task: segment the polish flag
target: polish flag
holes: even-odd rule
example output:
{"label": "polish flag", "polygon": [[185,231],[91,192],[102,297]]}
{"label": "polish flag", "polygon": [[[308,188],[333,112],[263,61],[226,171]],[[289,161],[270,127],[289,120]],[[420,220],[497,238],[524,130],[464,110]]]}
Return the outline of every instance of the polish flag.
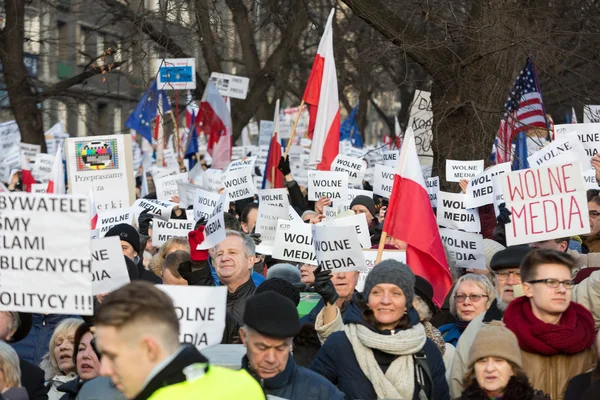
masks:
{"label": "polish flag", "polygon": [[263,189],[276,188],[284,188],[284,178],[282,172],[278,170],[278,165],[282,156],[282,152],[281,143],[279,137],[279,123],[280,101],[279,98],[276,103],[274,118],[274,132],[270,143],[265,171],[262,185]]}
{"label": "polish flag", "polygon": [[24,191],[31,192],[32,188],[32,184],[36,183],[31,171],[31,167],[28,161],[23,152],[21,152],[21,180]]}
{"label": "polish flag", "polygon": [[407,263],[415,274],[421,276],[432,284],[434,291],[433,301],[440,307],[452,285],[452,280],[436,219],[430,204],[416,149],[414,134],[411,128],[408,128],[401,148],[399,164],[399,171],[395,176],[394,183],[383,230],[389,236],[407,243],[406,257]]}
{"label": "polish flag", "polygon": [[93,195],[93,191],[94,190],[90,189],[90,198],[91,200],[90,204],[91,222],[91,230],[95,230],[97,226],[98,218],[97,206]]}
{"label": "polish flag", "polygon": [[63,147],[59,146],[56,153],[52,167],[51,173],[47,188],[46,193],[59,194],[65,194],[66,192],[65,182],[64,175],[64,168],[62,160],[62,148]]}
{"label": "polish flag", "polygon": [[209,81],[207,85],[201,101],[196,119],[196,123],[208,138],[207,151],[213,160],[212,164],[212,168],[226,168],[231,161],[232,141],[232,123],[229,109],[226,102],[218,91],[214,83]]}
{"label": "polish flag", "polygon": [[310,119],[309,124],[309,135],[312,140],[311,150],[308,164],[317,165],[317,169],[329,171],[331,164],[339,152],[340,132],[339,98],[335,62],[333,52],[332,22],[335,10],[331,10],[324,33],[321,39],[304,95],[303,99],[309,106]]}

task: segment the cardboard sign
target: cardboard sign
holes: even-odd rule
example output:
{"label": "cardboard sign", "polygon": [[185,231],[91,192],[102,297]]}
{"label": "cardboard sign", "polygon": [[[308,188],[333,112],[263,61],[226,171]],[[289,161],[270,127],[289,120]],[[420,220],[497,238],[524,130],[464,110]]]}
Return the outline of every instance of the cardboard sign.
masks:
{"label": "cardboard sign", "polygon": [[448,228],[463,230],[467,232],[479,233],[481,229],[479,214],[477,210],[470,210],[466,208],[465,203],[466,195],[451,193],[440,191],[438,195],[437,220],[439,225]]}
{"label": "cardboard sign", "polygon": [[133,225],[133,211],[129,209],[125,209],[121,210],[117,210],[104,213],[98,214],[98,218],[96,228],[98,231],[100,237],[104,237],[107,232],[114,226],[120,224],[126,224]]}
{"label": "cardboard sign", "polygon": [[339,226],[354,227],[360,243],[363,248],[371,248],[372,244],[371,241],[370,234],[365,214],[353,214],[355,215],[345,216],[340,218],[336,218],[331,220],[327,222],[326,226]]}
{"label": "cardboard sign", "polygon": [[356,231],[343,226],[324,226],[312,225],[313,241],[318,265],[324,270],[328,270],[334,273],[339,272],[359,271],[365,269],[365,262],[360,243]]}
{"label": "cardboard sign", "polygon": [[22,143],[20,144],[21,152],[25,157],[30,164],[34,164],[36,157],[37,154],[40,154],[41,150],[41,145],[31,144],[26,143]]}
{"label": "cardboard sign", "polygon": [[50,154],[38,153],[35,158],[35,162],[32,168],[32,174],[34,178],[37,182],[43,183],[47,183],[51,175],[52,168],[54,161],[55,156]]}
{"label": "cardboard sign", "polygon": [[178,186],[179,206],[181,209],[185,209],[190,206],[194,204],[194,199],[196,194],[196,190],[201,188],[200,186],[184,182],[178,182]]}
{"label": "cardboard sign", "polygon": [[157,285],[155,286],[166,293],[172,298],[179,321],[180,331],[179,342],[193,344],[200,350],[207,347],[221,343],[222,338],[225,327],[227,286],[212,287],[202,286],[189,286]]}
{"label": "cardboard sign", "polygon": [[158,179],[154,181],[156,190],[157,200],[171,200],[175,196],[179,196],[179,190],[178,183],[187,183],[188,181],[187,173],[182,173],[175,175],[171,175]]}
{"label": "cardboard sign", "polygon": [[277,226],[272,254],[274,259],[305,263],[313,265],[317,265],[316,256],[314,250],[311,225],[301,221],[281,220],[277,220]]}
{"label": "cardboard sign", "polygon": [[[377,250],[373,249],[363,249],[363,255],[365,259],[365,263],[367,270],[360,271],[359,279],[356,288],[357,291],[361,292],[363,291],[365,282],[367,277],[370,272],[376,265]],[[398,250],[383,250],[381,261],[392,259],[406,264],[406,252]]]}
{"label": "cardboard sign", "polygon": [[349,184],[362,187],[363,178],[366,171],[367,165],[366,161],[361,159],[338,154],[332,163],[330,170],[333,171],[338,171],[347,173],[349,178]]}
{"label": "cardboard sign", "polygon": [[132,158],[131,135],[117,135],[69,138],[66,144],[66,158],[69,181],[69,193],[80,194],[88,196],[92,190],[98,213],[130,207],[135,200],[135,183]]}
{"label": "cardboard sign", "polygon": [[226,173],[234,171],[236,171],[248,168],[249,169],[253,172],[254,170],[254,166],[257,160],[257,156],[253,156],[251,157],[247,157],[237,160],[232,161],[227,168],[225,172]]}
{"label": "cardboard sign", "polygon": [[532,168],[539,167],[543,165],[547,165],[564,164],[572,162],[581,162],[584,171],[592,168],[589,159],[583,146],[575,133],[570,133],[561,136],[542,149],[528,157],[529,164]]}
{"label": "cardboard sign", "polygon": [[228,203],[228,193],[225,191],[220,197],[205,227],[205,241],[197,246],[197,250],[206,250],[214,247],[219,243],[226,238],[226,232],[224,220],[224,213],[227,209]]}
{"label": "cardboard sign", "polygon": [[483,236],[480,234],[469,233],[445,228],[440,228],[440,236],[450,256],[456,262],[456,266],[468,269],[477,269],[486,270],[486,263],[483,244]]}
{"label": "cardboard sign", "polygon": [[437,201],[438,197],[437,197],[440,190],[440,188],[439,177],[434,177],[430,178],[425,178],[425,182],[427,191],[429,196],[432,207],[435,208],[437,207]]}
{"label": "cardboard sign", "polygon": [[258,214],[256,222],[256,233],[260,233],[262,242],[257,246],[257,253],[270,255],[272,253],[276,234],[278,220],[286,220],[289,216],[289,208],[283,208],[279,205],[272,204],[265,202],[259,202]]}
{"label": "cardboard sign", "polygon": [[279,207],[288,210],[290,205],[289,203],[288,192],[286,188],[280,188],[278,189],[267,189],[258,191],[259,203],[265,202]]}
{"label": "cardboard sign", "polygon": [[463,179],[469,180],[474,177],[478,175],[484,171],[484,160],[468,161],[446,160],[446,182],[459,182]]}
{"label": "cardboard sign", "polygon": [[382,153],[382,164],[385,166],[393,168],[395,170],[399,169],[398,168],[400,156],[399,157],[400,151],[398,150],[387,150]]}
{"label": "cardboard sign", "polygon": [[390,198],[392,191],[397,168],[394,168],[381,165],[375,165],[374,176],[373,193],[388,199]]}
{"label": "cardboard sign", "polygon": [[600,152],[600,123],[583,123],[581,124],[563,124],[555,125],[555,131],[557,140],[563,136],[563,135],[575,132],[584,148],[589,159]]}
{"label": "cardboard sign", "polygon": [[194,204],[193,213],[195,222],[201,219],[208,220],[212,214],[220,198],[219,194],[201,189],[197,189],[195,195],[194,200]]}
{"label": "cardboard sign", "polygon": [[234,171],[223,174],[223,179],[222,184],[229,194],[230,202],[252,197],[256,194],[256,190],[250,169],[242,169],[240,170]]}
{"label": "cardboard sign", "polygon": [[134,215],[139,215],[145,210],[147,210],[149,214],[153,215],[165,221],[169,221],[173,208],[178,204],[168,201],[163,201],[152,199],[139,199],[133,204],[132,209]]}
{"label": "cardboard sign", "polygon": [[589,189],[596,190],[600,190],[600,186],[597,181],[596,178],[596,172],[595,168],[590,170],[586,171],[582,174],[584,179],[586,189],[591,190]]}
{"label": "cardboard sign", "polygon": [[127,267],[121,247],[120,240],[117,236],[109,237],[91,241],[92,251],[92,294],[97,295],[109,293],[130,282]]}
{"label": "cardboard sign", "polygon": [[349,178],[347,173],[343,172],[321,171],[309,171],[308,176],[308,201],[317,201],[322,197],[326,197],[333,201],[339,201],[348,198],[348,184]]}
{"label": "cardboard sign", "polygon": [[562,165],[558,165],[515,171],[504,176],[502,182],[507,207],[511,214],[511,222],[505,227],[508,246],[554,239],[569,236],[589,233],[590,231],[586,191],[580,164],[569,163]]}
{"label": "cardboard sign", "polygon": [[2,241],[0,252],[0,310],[40,313],[93,315],[90,222],[90,212],[89,197],[45,194],[7,193],[0,193],[0,234]]}
{"label": "cardboard sign", "polygon": [[152,245],[155,247],[160,247],[172,237],[180,237],[187,238],[189,232],[193,230],[195,222],[191,220],[172,219],[168,221],[157,220],[153,222],[152,237]]}
{"label": "cardboard sign", "polygon": [[249,78],[239,76],[213,72],[209,79],[210,82],[214,82],[221,96],[239,99],[246,99],[249,85]]}
{"label": "cardboard sign", "polygon": [[500,164],[494,166],[469,180],[469,182],[466,190],[465,205],[468,209],[472,209],[483,206],[488,204],[492,204],[494,200],[493,195],[493,185],[492,180],[495,176],[507,173],[511,171],[511,164],[508,162]]}
{"label": "cardboard sign", "polygon": [[221,170],[215,169],[208,169],[204,172],[203,185],[203,189],[216,193],[223,187],[222,182],[222,177],[223,175]]}

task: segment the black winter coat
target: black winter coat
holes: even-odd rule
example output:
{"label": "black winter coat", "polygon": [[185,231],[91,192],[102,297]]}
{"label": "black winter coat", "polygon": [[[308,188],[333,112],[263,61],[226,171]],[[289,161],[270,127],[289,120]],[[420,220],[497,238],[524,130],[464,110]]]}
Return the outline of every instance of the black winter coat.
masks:
{"label": "black winter coat", "polygon": [[[509,381],[504,394],[501,400],[550,400],[550,397],[541,391],[535,390],[533,388],[530,384],[526,376],[513,376]],[[481,389],[475,380],[463,393],[458,400],[490,400],[489,396],[485,391]]]}
{"label": "black winter coat", "polygon": [[21,379],[22,385],[27,391],[30,400],[49,400],[47,395],[48,389],[45,385],[44,375],[44,371],[40,368],[20,358]]}
{"label": "black winter coat", "polygon": [[[318,354],[311,367],[312,370],[322,375],[338,386],[341,391],[345,393],[347,399],[376,399],[377,395],[370,381],[360,368],[351,344],[344,331],[340,331],[330,335]],[[423,349],[433,381],[433,400],[449,400],[449,389],[445,377],[445,368],[441,353],[433,341],[427,339]],[[344,317],[344,324],[361,324],[380,334],[392,334],[388,331],[379,331],[365,322],[362,316],[362,310],[353,300]],[[380,367],[384,373],[397,356],[374,349],[373,352]],[[418,315],[414,309],[411,312],[411,323],[418,323]],[[417,400],[419,395],[417,379],[415,374],[415,390],[413,399]],[[432,388],[425,386],[425,393],[431,393]]]}
{"label": "black winter coat", "polygon": [[57,387],[57,390],[66,393],[59,400],[75,400],[81,388],[85,382],[81,380],[78,376],[76,379],[72,380],[61,385]]}

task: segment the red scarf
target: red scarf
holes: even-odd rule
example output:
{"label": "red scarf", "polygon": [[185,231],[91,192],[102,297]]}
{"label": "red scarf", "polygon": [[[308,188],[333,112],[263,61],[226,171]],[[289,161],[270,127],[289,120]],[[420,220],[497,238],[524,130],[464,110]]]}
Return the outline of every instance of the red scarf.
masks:
{"label": "red scarf", "polygon": [[521,349],[527,352],[541,355],[550,356],[558,354],[574,354],[584,351],[593,345],[595,338],[595,324],[591,313],[578,303],[572,302],[562,315],[558,325],[545,323],[534,316],[529,298],[522,296],[512,301],[505,311],[503,320],[507,327],[516,334]]}

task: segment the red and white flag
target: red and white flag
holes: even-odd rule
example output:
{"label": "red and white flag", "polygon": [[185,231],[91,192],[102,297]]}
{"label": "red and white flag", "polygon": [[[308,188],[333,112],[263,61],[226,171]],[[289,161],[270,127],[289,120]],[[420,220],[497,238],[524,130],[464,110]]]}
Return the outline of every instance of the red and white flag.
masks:
{"label": "red and white flag", "polygon": [[94,198],[93,191],[94,190],[90,189],[90,197],[91,201],[90,204],[91,224],[91,230],[95,230],[97,226],[98,218],[97,206]]}
{"label": "red and white flag", "polygon": [[225,101],[218,91],[214,83],[209,81],[202,98],[196,118],[196,122],[201,130],[208,137],[207,150],[212,158],[212,168],[226,168],[231,161],[232,141],[232,123],[229,109]]}
{"label": "red and white flag", "polygon": [[65,194],[66,192],[65,182],[64,175],[64,168],[62,160],[62,147],[59,145],[57,150],[52,167],[51,173],[47,188],[46,193],[59,194]]}
{"label": "red and white flag", "polygon": [[263,180],[263,189],[276,188],[284,188],[284,178],[282,173],[278,168],[279,163],[282,156],[282,152],[281,143],[279,139],[279,120],[280,102],[278,98],[276,104],[274,118],[274,130],[270,144],[267,159],[265,171],[265,176]]}
{"label": "red and white flag", "polygon": [[36,183],[36,182],[32,174],[31,167],[26,157],[22,151],[21,154],[21,179],[23,190],[30,193],[32,189],[32,185]]}
{"label": "red and white flag", "polygon": [[304,95],[303,99],[309,106],[310,119],[309,124],[309,137],[312,131],[312,142],[309,160],[309,165],[316,165],[318,170],[324,170],[329,171],[331,164],[339,152],[340,132],[340,121],[339,100],[337,79],[333,48],[332,22],[335,10],[331,10],[324,33],[321,39]]}
{"label": "red and white flag", "polygon": [[440,307],[452,285],[452,281],[436,218],[431,207],[416,149],[414,134],[411,128],[408,128],[401,148],[398,173],[395,177],[383,230],[387,235],[407,243],[406,257],[407,263],[415,274],[421,276],[432,284],[434,291],[433,301]]}

